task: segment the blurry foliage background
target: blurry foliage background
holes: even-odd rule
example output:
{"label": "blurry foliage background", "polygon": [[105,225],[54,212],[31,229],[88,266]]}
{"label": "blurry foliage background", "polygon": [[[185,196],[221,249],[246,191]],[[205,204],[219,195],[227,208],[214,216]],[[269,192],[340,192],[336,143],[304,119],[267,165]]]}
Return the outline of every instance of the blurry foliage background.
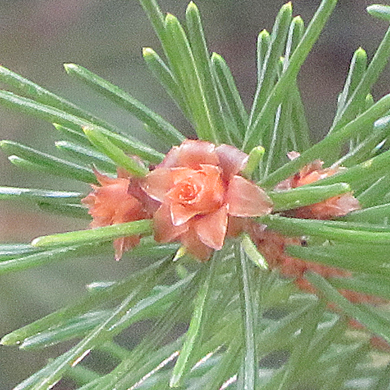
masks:
{"label": "blurry foliage background", "polygon": [[[149,45],[161,53],[157,40],[137,0],[0,0],[0,64],[32,80],[40,85],[81,105],[136,135],[143,132],[141,124],[102,99],[98,98],[66,76],[61,64],[68,62],[80,64],[119,86],[175,124],[178,128],[189,131],[187,124],[148,72],[141,56],[141,48]],[[340,0],[330,21],[300,74],[300,85],[314,139],[319,139],[328,129],[335,109],[337,95],[341,90],[352,54],[360,45],[371,55],[387,28],[386,24],[370,17],[364,9],[372,2],[365,0]],[[30,322],[70,302],[85,291],[85,285],[95,280],[113,280],[128,274],[136,264],[125,256],[120,263],[114,263],[113,257],[105,256],[100,259],[71,260],[19,273],[2,276],[0,280],[0,336]],[[276,15],[284,0],[195,0],[201,12],[210,49],[224,56],[232,70],[244,101],[249,104],[255,89],[255,48],[257,35],[264,28],[270,30]],[[2,202],[0,206],[0,239],[4,242],[26,242],[39,235],[87,227],[87,221],[77,221],[42,213],[14,203]],[[0,108],[0,138],[16,140],[50,152],[54,152],[55,130],[49,124]],[[43,365],[50,354],[56,354],[56,348],[43,353],[22,352],[12,348],[0,347],[0,389],[9,389]],[[13,167],[2,154],[0,160],[0,185],[26,186],[59,189],[89,190],[83,184],[62,182],[54,177],[42,178],[41,174],[23,172]],[[300,14],[307,25],[320,0],[294,0],[293,5],[294,15]],[[187,1],[171,0],[159,0],[162,10],[183,18]],[[376,99],[389,91],[390,79],[387,67],[374,92]],[[132,329],[128,336],[129,340],[137,337],[137,329]]]}

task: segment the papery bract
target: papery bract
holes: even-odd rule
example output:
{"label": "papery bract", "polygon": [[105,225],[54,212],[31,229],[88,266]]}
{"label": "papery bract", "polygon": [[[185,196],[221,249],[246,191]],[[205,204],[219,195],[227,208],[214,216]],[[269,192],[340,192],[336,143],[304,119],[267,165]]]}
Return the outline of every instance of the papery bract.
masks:
{"label": "papery bract", "polygon": [[[218,250],[222,248],[227,232],[229,218],[234,217],[245,218],[259,216],[270,213],[272,209],[272,202],[263,190],[248,180],[239,175],[247,160],[247,155],[236,148],[228,145],[216,146],[210,142],[193,140],[186,140],[180,146],[172,148],[162,163],[146,176],[143,188],[150,197],[161,203],[159,208],[154,215],[154,221],[155,239],[160,242],[180,241],[192,255],[204,261],[209,258],[213,250]],[[234,234],[238,234],[240,230],[234,229]]]}
{"label": "papery bract", "polygon": [[[118,178],[111,178],[94,170],[97,179],[101,186],[91,185],[93,191],[86,197],[81,202],[89,207],[89,214],[94,218],[89,227],[94,228],[134,221],[152,217],[146,209],[142,197],[147,198],[143,193],[139,185],[138,179],[131,178],[127,172],[122,170],[118,170]],[[140,242],[140,235],[122,237],[114,240],[115,259],[119,260],[124,252],[135,246]]]}

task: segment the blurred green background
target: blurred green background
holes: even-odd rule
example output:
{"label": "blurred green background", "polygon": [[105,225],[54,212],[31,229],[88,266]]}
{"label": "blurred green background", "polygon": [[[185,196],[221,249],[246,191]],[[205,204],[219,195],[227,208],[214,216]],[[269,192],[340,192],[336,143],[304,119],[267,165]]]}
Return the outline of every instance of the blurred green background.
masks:
{"label": "blurred green background", "polygon": [[[153,143],[144,132],[141,124],[65,75],[62,64],[68,62],[80,64],[126,90],[187,133],[190,129],[162,89],[149,74],[141,56],[141,48],[149,45],[161,53],[157,40],[137,0],[0,0],[0,63],[10,69],[94,112],[129,132]],[[372,18],[364,10],[370,2],[363,0],[341,0],[320,39],[302,70],[299,81],[314,139],[320,138],[327,130],[333,118],[337,95],[341,90],[353,52],[361,45],[371,58],[387,27],[385,23]],[[69,303],[85,291],[85,285],[95,280],[112,280],[128,274],[134,266],[126,256],[117,264],[110,255],[100,259],[72,259],[32,270],[0,277],[0,336]],[[257,34],[264,28],[271,30],[275,16],[285,1],[273,0],[196,0],[201,11],[210,49],[224,56],[231,68],[245,103],[249,107],[255,88],[255,48]],[[0,206],[0,237],[2,242],[27,242],[39,235],[87,227],[87,222],[40,213],[36,208],[4,201]],[[18,140],[39,149],[54,153],[55,130],[49,124],[0,108],[0,133],[2,139]],[[62,349],[56,347],[44,352],[23,352],[7,347],[0,347],[0,389],[9,389],[42,366],[49,356],[54,356]],[[23,172],[11,165],[4,155],[0,155],[0,185],[89,191],[86,186],[36,174]],[[320,0],[297,0],[293,2],[294,15],[300,14],[307,24],[320,3]],[[171,12],[183,20],[187,1],[159,0],[162,10]],[[387,68],[374,92],[376,99],[389,91],[389,72]],[[66,383],[56,389],[70,389]],[[135,332],[128,337],[138,337]]]}

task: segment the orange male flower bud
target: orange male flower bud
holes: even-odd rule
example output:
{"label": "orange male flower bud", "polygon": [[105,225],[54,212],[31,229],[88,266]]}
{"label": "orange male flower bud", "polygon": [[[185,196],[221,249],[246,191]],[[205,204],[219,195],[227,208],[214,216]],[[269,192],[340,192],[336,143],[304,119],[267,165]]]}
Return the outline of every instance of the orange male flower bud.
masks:
{"label": "orange male flower bud", "polygon": [[[118,178],[111,178],[94,170],[97,179],[101,186],[91,185],[93,191],[86,197],[81,202],[89,207],[89,214],[94,218],[90,225],[91,228],[101,227],[139,220],[152,217],[145,207],[145,202],[143,202],[142,195],[146,198],[139,186],[139,179],[131,178],[127,172],[122,170],[118,170]],[[114,241],[115,259],[119,260],[124,252],[137,245],[141,238],[137,235],[135,236],[119,238]]]}
{"label": "orange male flower bud", "polygon": [[[305,277],[305,271],[315,272],[326,278],[333,277],[351,277],[351,273],[345,270],[299,259],[289,256],[285,251],[285,247],[289,245],[302,245],[301,239],[296,237],[286,237],[277,232],[268,230],[259,225],[253,226],[250,232],[252,238],[258,249],[266,259],[271,269],[276,268],[284,275],[290,277],[294,277],[296,285],[301,289],[312,293],[316,292],[315,288],[311,285]],[[360,209],[360,204],[351,192],[343,195],[336,196],[315,204],[288,211],[285,213],[292,217],[324,220],[333,218],[343,216],[352,211]],[[315,182],[319,180],[338,173],[342,168],[322,168],[323,162],[319,160],[315,160],[301,169],[298,173],[290,177],[277,185],[275,189],[282,190],[286,190]],[[341,290],[340,293],[353,302],[367,302],[375,304],[384,301],[379,298],[360,293],[347,290]],[[291,151],[288,155],[290,159],[294,159],[298,157],[299,153]]]}
{"label": "orange male flower bud", "polygon": [[[298,218],[326,220],[336,217],[340,217],[345,215],[352,211],[357,210],[361,208],[358,200],[354,197],[352,193],[348,193],[332,197],[324,201],[311,205],[299,208],[292,211],[288,214]],[[323,161],[319,160],[316,160],[305,166],[296,174],[280,183],[276,187],[276,189],[287,189],[294,188],[315,182],[319,180],[333,175],[341,171],[344,168],[322,168]],[[298,157],[300,153],[294,152],[290,152],[288,155],[290,159],[294,159]]]}
{"label": "orange male flower bud", "polygon": [[186,140],[180,146],[172,148],[162,163],[147,175],[142,187],[151,198],[161,203],[154,216],[155,239],[160,242],[180,241],[191,254],[202,261],[206,261],[210,256],[213,250],[218,250],[222,248],[227,232],[229,219],[233,217],[245,218],[259,216],[270,213],[272,209],[272,202],[265,192],[253,183],[238,174],[244,168],[248,156],[237,148],[227,145],[216,146],[209,142],[194,140]]}

